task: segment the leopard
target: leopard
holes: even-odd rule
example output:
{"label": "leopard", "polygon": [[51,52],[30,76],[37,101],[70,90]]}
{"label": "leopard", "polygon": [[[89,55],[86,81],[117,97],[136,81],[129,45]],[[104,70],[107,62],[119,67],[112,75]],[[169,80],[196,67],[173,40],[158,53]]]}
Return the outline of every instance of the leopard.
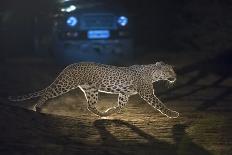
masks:
{"label": "leopard", "polygon": [[[153,64],[141,65],[135,65],[124,67],[103,64],[92,62],[81,62],[68,65],[56,78],[49,86],[42,90],[32,93],[26,95],[18,96],[10,96],[8,100],[15,101],[21,101],[28,100],[34,98],[40,98],[33,107],[32,110],[38,112],[42,112],[42,106],[49,100],[75,89],[80,88],[83,92],[87,101],[87,109],[97,116],[104,117],[111,115],[115,113],[120,113],[123,108],[127,105],[130,96],[137,94],[146,102],[161,113],[169,118],[177,118],[179,115],[179,113],[170,109],[162,102],[159,99],[155,94],[153,83],[157,82],[161,80],[168,81],[168,83],[173,84],[176,80],[176,74],[172,66],[160,61]],[[117,104],[105,110],[100,111],[96,106],[98,100],[99,92],[114,94],[118,95],[118,100]]]}

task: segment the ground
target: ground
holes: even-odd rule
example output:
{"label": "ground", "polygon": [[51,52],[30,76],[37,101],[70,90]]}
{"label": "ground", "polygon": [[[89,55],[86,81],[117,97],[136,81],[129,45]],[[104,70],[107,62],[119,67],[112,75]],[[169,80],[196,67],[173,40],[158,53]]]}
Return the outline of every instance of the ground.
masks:
{"label": "ground", "polygon": [[[31,154],[97,154],[101,155],[106,154],[119,155],[128,154],[154,154],[203,155],[228,155],[232,154],[232,136],[231,131],[232,123],[232,119],[231,115],[232,109],[231,103],[232,99],[232,76],[225,66],[216,66],[221,63],[220,57],[223,53],[211,58],[202,55],[179,53],[182,57],[181,62],[174,55],[170,56],[166,53],[161,53],[159,56],[156,52],[156,60],[161,59],[176,65],[178,75],[176,84],[170,88],[163,82],[154,85],[158,96],[169,108],[180,112],[180,118],[172,119],[166,117],[151,107],[137,95],[131,97],[126,108],[122,113],[113,115],[106,118],[101,118],[94,115],[86,109],[86,103],[83,93],[79,90],[74,90],[64,95],[49,101],[41,113],[36,113],[27,109],[36,102],[36,99],[24,102],[14,103],[10,102],[6,99],[8,95],[13,95],[25,93],[43,88],[52,82],[62,67],[57,67],[51,62],[46,62],[22,60],[12,60],[2,64],[0,68],[1,76],[0,90],[1,95],[0,102],[0,154],[24,155]],[[117,96],[113,95],[108,95],[101,93],[98,109],[104,109],[117,103]],[[139,63],[144,64],[153,61],[148,59],[150,55],[141,56]],[[228,52],[224,52],[225,56],[232,56]]]}

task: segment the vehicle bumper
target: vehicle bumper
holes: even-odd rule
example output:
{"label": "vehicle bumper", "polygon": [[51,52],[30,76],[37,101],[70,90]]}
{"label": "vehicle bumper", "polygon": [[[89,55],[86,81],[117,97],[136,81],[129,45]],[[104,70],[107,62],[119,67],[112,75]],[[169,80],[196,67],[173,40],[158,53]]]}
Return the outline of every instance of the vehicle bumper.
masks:
{"label": "vehicle bumper", "polygon": [[131,39],[116,39],[112,40],[73,40],[57,41],[54,45],[54,54],[58,62],[64,64],[68,64],[83,61],[97,62],[101,63],[110,64],[119,64],[125,62],[123,61],[131,60],[129,59],[133,57],[133,44]]}

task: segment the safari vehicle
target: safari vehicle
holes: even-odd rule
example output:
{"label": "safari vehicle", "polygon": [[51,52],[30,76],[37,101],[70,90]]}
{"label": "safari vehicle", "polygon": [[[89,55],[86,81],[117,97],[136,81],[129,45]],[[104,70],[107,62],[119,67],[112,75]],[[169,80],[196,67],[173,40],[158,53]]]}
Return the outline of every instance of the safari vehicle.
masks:
{"label": "safari vehicle", "polygon": [[109,64],[116,64],[124,62],[133,56],[132,50],[133,46],[133,43],[131,35],[131,23],[130,18],[126,11],[118,4],[114,1],[110,0],[80,0],[72,1],[64,0],[66,1],[61,1],[57,11],[57,16],[54,22],[52,35],[54,55],[59,62],[67,64],[75,62],[83,61],[87,61],[98,62]]}

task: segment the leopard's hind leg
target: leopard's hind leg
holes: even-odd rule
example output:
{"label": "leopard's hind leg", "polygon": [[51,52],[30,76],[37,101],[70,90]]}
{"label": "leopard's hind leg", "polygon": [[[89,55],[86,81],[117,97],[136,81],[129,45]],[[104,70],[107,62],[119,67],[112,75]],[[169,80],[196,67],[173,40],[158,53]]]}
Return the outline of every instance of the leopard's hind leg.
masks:
{"label": "leopard's hind leg", "polygon": [[114,113],[119,112],[124,108],[129,99],[129,95],[123,94],[120,93],[118,96],[118,105],[117,105],[113,107],[108,109],[104,112],[104,116],[108,116]]}
{"label": "leopard's hind leg", "polygon": [[33,110],[37,112],[41,112],[42,105],[43,106],[46,102],[48,100],[54,98],[64,93],[61,91],[57,91],[55,88],[54,90],[49,87],[48,87],[44,93],[37,102],[34,107]]}
{"label": "leopard's hind leg", "polygon": [[68,73],[66,72],[62,72],[58,77],[50,86],[46,88],[46,90],[41,96],[37,103],[35,105],[33,110],[40,112],[42,107],[45,103],[48,100],[59,96],[70,91],[71,90],[76,89],[78,86],[79,82],[78,80],[74,80],[76,79]]}

